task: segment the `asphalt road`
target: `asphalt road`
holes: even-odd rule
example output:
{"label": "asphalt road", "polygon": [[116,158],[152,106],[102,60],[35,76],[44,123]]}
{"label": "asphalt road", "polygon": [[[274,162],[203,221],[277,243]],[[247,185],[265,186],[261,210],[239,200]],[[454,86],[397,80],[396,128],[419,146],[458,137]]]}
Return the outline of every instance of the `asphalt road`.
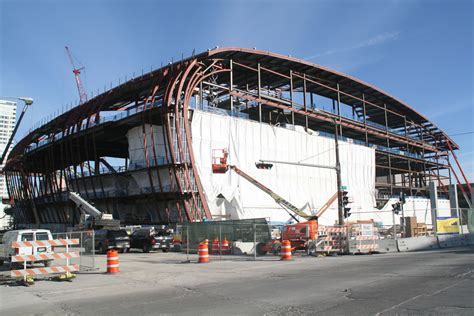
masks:
{"label": "asphalt road", "polygon": [[9,315],[41,314],[62,315],[85,315],[210,314],[238,314],[253,315],[272,314],[371,315],[474,315],[474,247],[422,252],[317,258],[297,256],[292,262],[282,262],[271,256],[255,262],[245,257],[227,257],[220,262],[216,257],[210,264],[180,263],[186,259],[186,255],[169,253],[134,253],[121,255],[121,273],[114,275],[105,275],[105,256],[99,256],[96,261],[100,263],[100,271],[79,274],[73,282],[38,281],[34,286],[28,287],[0,285],[0,314]]}

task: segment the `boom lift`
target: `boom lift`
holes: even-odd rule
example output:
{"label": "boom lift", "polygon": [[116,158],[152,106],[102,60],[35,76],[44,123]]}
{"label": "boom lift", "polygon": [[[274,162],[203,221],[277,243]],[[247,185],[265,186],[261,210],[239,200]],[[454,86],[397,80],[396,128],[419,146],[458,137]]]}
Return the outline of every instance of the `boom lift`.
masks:
{"label": "boom lift", "polygon": [[93,205],[80,196],[77,192],[69,191],[69,199],[75,203],[82,213],[80,222],[79,227],[83,229],[101,229],[106,227],[109,228],[118,228],[120,225],[120,221],[113,219],[113,214],[106,214],[100,211]]}
{"label": "boom lift", "polygon": [[[302,249],[307,250],[307,246],[317,239],[318,235],[318,225],[317,216],[307,214],[279,195],[234,165],[228,165],[227,160],[228,154],[225,148],[218,157],[213,156],[213,162],[212,167],[213,173],[224,173],[231,168],[233,170],[239,175],[270,196],[276,203],[284,208],[287,213],[298,223],[294,224],[288,224],[284,226],[279,240],[273,240],[266,244],[262,243],[258,244],[256,250],[259,255],[263,255],[270,251],[277,255],[280,252],[282,240],[289,240],[291,243],[292,251]],[[308,220],[301,223],[298,217]]]}
{"label": "boom lift", "polygon": [[287,212],[295,221],[300,222],[300,221],[296,216],[306,219],[311,219],[315,216],[311,216],[302,211],[297,207],[292,204],[279,195],[268,188],[234,165],[229,165],[229,168],[233,170],[238,174],[257,187],[266,193],[272,198],[273,198],[275,202],[284,208]]}

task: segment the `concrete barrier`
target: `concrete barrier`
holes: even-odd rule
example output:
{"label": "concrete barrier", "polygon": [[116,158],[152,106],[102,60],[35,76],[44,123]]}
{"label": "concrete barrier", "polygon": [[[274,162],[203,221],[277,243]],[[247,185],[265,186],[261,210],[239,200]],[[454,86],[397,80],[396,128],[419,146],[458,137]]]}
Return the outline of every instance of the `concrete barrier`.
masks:
{"label": "concrete barrier", "polygon": [[440,248],[447,248],[458,247],[467,246],[469,240],[465,236],[465,235],[454,234],[452,235],[439,235],[437,236]]}
{"label": "concrete barrier", "polygon": [[232,253],[235,255],[253,255],[254,253],[254,243],[252,242],[243,242],[237,241],[232,243]]}
{"label": "concrete barrier", "polygon": [[383,240],[378,240],[378,242],[379,246],[377,251],[381,253],[385,253],[398,252],[398,249],[396,240],[392,239],[381,239]]}
{"label": "concrete barrier", "polygon": [[369,253],[378,252],[379,244],[378,245],[378,240],[359,240],[361,241],[355,240],[349,240],[347,250],[348,248],[348,253],[353,254]]}
{"label": "concrete barrier", "polygon": [[397,240],[397,245],[400,252],[415,251],[435,249],[439,249],[438,239],[435,237],[413,237],[409,238],[404,238]]}
{"label": "concrete barrier", "polygon": [[472,246],[474,246],[474,234],[472,233],[468,233],[470,234],[465,234],[463,235],[466,241],[467,245]]}

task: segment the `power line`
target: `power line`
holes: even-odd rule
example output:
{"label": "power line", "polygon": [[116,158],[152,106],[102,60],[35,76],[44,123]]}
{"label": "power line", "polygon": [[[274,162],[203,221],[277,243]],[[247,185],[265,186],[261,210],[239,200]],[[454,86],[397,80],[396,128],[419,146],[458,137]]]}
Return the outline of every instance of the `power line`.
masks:
{"label": "power line", "polygon": [[473,134],[474,132],[474,131],[469,131],[471,132],[466,132],[454,134],[450,134],[449,136],[458,136],[462,135]]}

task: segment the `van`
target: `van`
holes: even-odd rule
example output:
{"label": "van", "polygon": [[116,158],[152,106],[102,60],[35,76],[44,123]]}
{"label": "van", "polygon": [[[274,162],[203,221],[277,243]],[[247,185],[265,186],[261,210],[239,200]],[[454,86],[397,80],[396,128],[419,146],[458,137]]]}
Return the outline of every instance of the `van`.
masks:
{"label": "van", "polygon": [[[29,247],[12,248],[12,242],[17,241],[17,242],[26,241],[44,241],[53,239],[52,235],[50,231],[45,229],[26,229],[22,230],[16,230],[8,231],[3,235],[2,242],[0,246],[0,265],[3,265],[4,261],[9,261],[12,267],[11,257],[17,255],[32,255],[52,253],[53,249],[52,246],[47,246],[41,247],[37,246]],[[42,262],[45,267],[49,267],[52,260],[46,260]]]}

